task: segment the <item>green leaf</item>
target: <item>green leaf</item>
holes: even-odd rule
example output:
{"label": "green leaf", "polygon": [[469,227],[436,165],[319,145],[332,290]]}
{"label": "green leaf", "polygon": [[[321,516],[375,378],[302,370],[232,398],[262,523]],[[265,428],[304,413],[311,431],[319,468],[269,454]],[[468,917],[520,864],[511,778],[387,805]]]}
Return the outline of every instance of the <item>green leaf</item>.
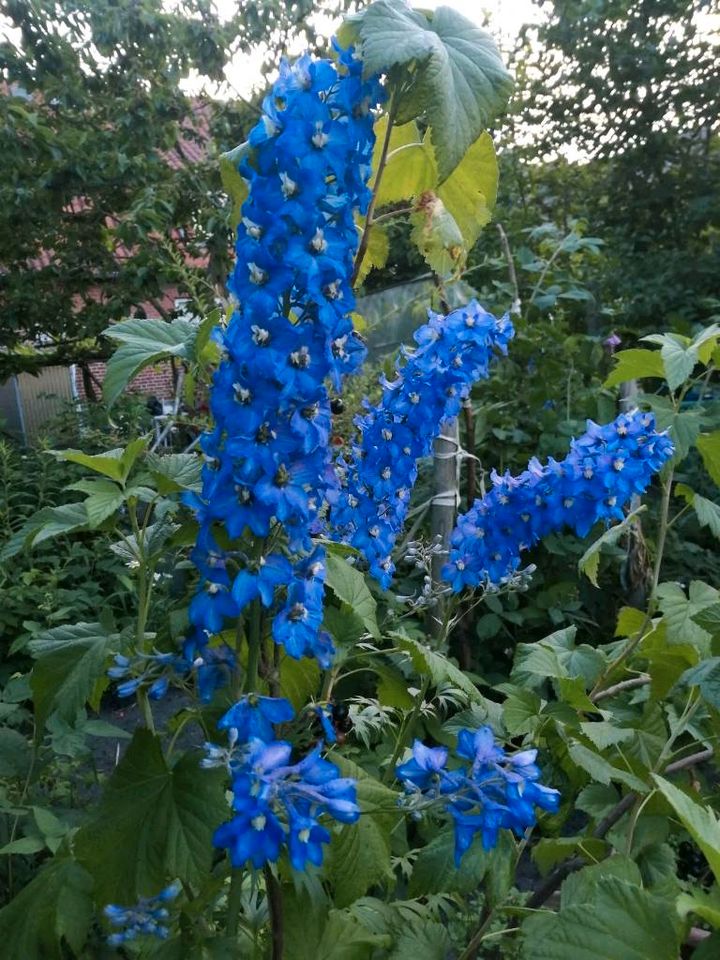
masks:
{"label": "green leaf", "polygon": [[340,907],[347,906],[362,896],[374,885],[391,883],[393,878],[390,851],[390,836],[401,815],[397,808],[398,795],[345,757],[332,757],[344,777],[351,777],[357,780],[357,798],[361,811],[361,816],[357,823],[344,825],[333,835],[326,862],[326,872],[334,888],[334,903]]}
{"label": "green leaf", "polygon": [[701,806],[667,780],[656,774],[652,775],[658,789],[673,809],[685,828],[699,847],[706,858],[715,878],[716,882],[720,883],[720,819],[710,807]]}
{"label": "green leaf", "polygon": [[704,466],[716,485],[720,486],[720,430],[709,434],[702,434],[697,438],[696,445],[701,455]]}
{"label": "green leaf", "polygon": [[80,865],[68,859],[54,859],[38,873],[0,913],[0,938],[4,960],[63,960],[67,955],[67,945],[76,955],[80,955],[90,928],[93,912],[91,878]]}
{"label": "green leaf", "polygon": [[219,167],[222,184],[231,201],[231,209],[229,217],[230,226],[236,230],[241,218],[242,205],[247,198],[249,190],[246,180],[239,172],[239,164],[251,154],[251,148],[249,143],[243,142],[231,150],[221,153],[219,157]]}
{"label": "green leaf", "polygon": [[604,877],[593,888],[593,900],[565,907],[557,915],[538,914],[525,920],[522,926],[522,957],[526,960],[652,960],[677,960],[680,939],[679,932],[665,900],[653,896],[639,887],[613,877]]}
{"label": "green leaf", "polygon": [[147,457],[146,465],[150,473],[157,483],[159,493],[166,494],[188,490],[198,493],[202,487],[201,477],[202,463],[202,458],[192,453],[172,453],[163,455],[151,454]]}
{"label": "green leaf", "polygon": [[696,409],[689,407],[684,407],[679,410],[675,410],[669,398],[662,395],[646,395],[643,399],[650,407],[657,419],[657,427],[659,431],[668,430],[675,447],[673,462],[678,463],[686,457],[698,438],[703,421],[700,412]]}
{"label": "green leaf", "polygon": [[0,849],[0,855],[31,855],[46,849],[46,841],[37,836],[21,837],[4,845]]}
{"label": "green leaf", "polygon": [[616,365],[603,384],[604,387],[611,387],[635,379],[648,377],[664,379],[665,371],[661,355],[658,351],[639,349],[629,349],[615,353],[614,360]]}
{"label": "green leaf", "polygon": [[198,753],[185,754],[174,767],[168,768],[159,739],[142,727],[136,731],[124,756],[109,781],[94,819],[75,836],[75,847],[78,858],[94,877],[100,902],[134,902],[139,896],[155,894],[171,877],[198,884],[206,882],[213,860],[212,835],[216,827],[231,815],[224,798],[224,774],[216,770],[200,771]]}
{"label": "green leaf", "polygon": [[597,589],[599,586],[597,578],[599,570],[600,555],[603,547],[613,546],[630,530],[639,514],[645,511],[646,507],[643,505],[629,513],[623,521],[610,527],[596,540],[587,549],[578,562],[579,573],[584,573]]}
{"label": "green leaf", "polygon": [[31,678],[37,728],[41,731],[51,713],[56,712],[70,724],[74,721],[78,711],[82,708],[91,696],[97,680],[103,676],[108,655],[118,642],[118,635],[107,631],[100,623],[83,623],[57,627],[37,634],[29,643],[29,651],[36,659]]}
{"label": "green leaf", "polygon": [[540,721],[539,716],[542,703],[540,698],[534,691],[518,689],[507,698],[503,705],[503,720],[508,734],[515,736],[533,732],[537,727]]}
{"label": "green leaf", "polygon": [[372,596],[362,573],[353,567],[343,557],[328,553],[326,560],[326,583],[341,602],[346,603],[361,620],[367,631],[376,639],[381,638],[376,617],[377,604]]}
{"label": "green leaf", "polygon": [[708,652],[709,634],[698,625],[694,617],[717,602],[720,596],[714,588],[700,581],[692,581],[687,595],[679,583],[662,583],[657,590],[660,609],[663,613],[667,631],[668,643],[673,644],[690,644],[696,647],[702,655]]}
{"label": "green leaf", "polygon": [[568,755],[575,764],[587,772],[594,781],[607,785],[612,781],[622,782],[635,791],[642,793],[646,793],[648,789],[647,785],[638,777],[626,770],[617,768],[602,756],[580,743],[576,741],[570,743],[568,747]]}
{"label": "green leaf", "polygon": [[680,677],[678,682],[688,686],[697,686],[703,699],[720,711],[720,657],[713,657],[704,660],[684,672]]}
{"label": "green leaf", "polygon": [[460,869],[455,864],[454,849],[455,845],[454,830],[448,826],[441,831],[433,840],[420,850],[414,864],[409,886],[409,896],[414,898],[436,893],[457,893],[468,894],[478,889],[488,868],[492,853],[486,853],[479,841],[474,842],[463,857]]}
{"label": "green leaf", "polygon": [[460,228],[440,197],[428,190],[422,197],[409,219],[412,226],[411,238],[431,269],[440,276],[446,278],[464,268],[467,253]]}
{"label": "green leaf", "polygon": [[677,484],[675,488],[675,494],[682,497],[692,507],[701,526],[707,526],[713,535],[720,538],[720,505],[694,492],[691,488],[684,484]]}
{"label": "green leaf", "polygon": [[313,658],[305,657],[299,660],[283,654],[279,667],[279,681],[282,695],[288,699],[297,712],[309,702],[317,694],[320,682],[320,671],[317,661]]}
{"label": "green leaf", "polygon": [[412,922],[403,924],[395,943],[395,947],[389,955],[388,960],[445,960],[450,954],[452,945],[447,928],[436,921],[413,918]]}
{"label": "green leaf", "polygon": [[632,740],[634,736],[633,730],[620,727],[610,721],[589,721],[580,723],[580,728],[582,732],[600,751],[614,745]]}
{"label": "green leaf", "polygon": [[483,227],[490,221],[497,194],[498,178],[498,167],[492,137],[485,131],[470,147],[459,164],[438,190],[438,195],[460,230],[466,251],[470,251],[476,242]]}
{"label": "green leaf", "polygon": [[696,623],[713,636],[720,635],[720,602],[704,609],[692,617]]}
{"label": "green leaf", "polygon": [[580,904],[592,902],[598,882],[608,877],[626,882],[634,886],[640,886],[642,882],[642,877],[638,866],[630,857],[617,854],[611,856],[571,874],[562,882],[560,904],[561,909]]}
{"label": "green leaf", "polygon": [[88,528],[88,516],[83,502],[62,505],[58,507],[45,507],[32,517],[10,538],[6,541],[0,553],[0,562],[5,562],[23,551],[52,538]]}
{"label": "green leaf", "polygon": [[704,920],[717,929],[720,929],[720,892],[716,886],[710,891],[705,891],[699,886],[694,888],[692,893],[683,893],[678,896],[676,905],[679,915],[684,917],[692,913]]}
{"label": "green leaf", "polygon": [[379,680],[377,687],[377,697],[381,705],[407,710],[412,709],[415,701],[408,689],[408,681],[400,671],[388,665],[381,665],[373,664],[372,668],[378,676]]}
{"label": "green leaf", "polygon": [[590,783],[580,791],[575,802],[576,807],[585,812],[595,821],[602,819],[619,801],[620,797],[616,788],[610,785],[605,785],[597,783]]}
{"label": "green leaf", "polygon": [[473,682],[456,666],[449,661],[446,657],[417,640],[399,632],[391,632],[391,636],[396,645],[406,651],[409,655],[416,672],[422,676],[429,676],[435,687],[448,682],[462,691],[472,700],[482,703],[484,699]]}
{"label": "green leaf", "polygon": [[440,179],[445,180],[460,162],[470,146],[506,104],[512,88],[512,83],[492,36],[449,7],[440,7],[433,13],[414,10],[399,0],[378,0],[351,19],[352,28],[359,41],[366,75],[389,72],[392,67],[415,65],[413,72],[403,71],[402,82],[412,81],[412,88],[400,99],[398,121],[402,123],[424,114],[433,132]]}
{"label": "green leaf", "polygon": [[283,914],[285,937],[285,951],[283,955],[288,960],[362,960],[369,960],[374,954],[375,949],[389,946],[390,938],[386,935],[368,929],[350,911],[330,909],[323,903],[313,902],[306,892],[297,890],[287,885],[283,889]]}
{"label": "green leaf", "polygon": [[3,726],[0,730],[0,778],[17,778],[26,776],[31,758],[31,749],[26,737],[17,730]]}
{"label": "green leaf", "polygon": [[373,268],[381,269],[385,266],[389,253],[389,238],[385,227],[380,224],[374,224],[370,229],[367,248],[357,278],[356,283],[361,285]]}
{"label": "green leaf", "polygon": [[104,397],[109,404],[113,404],[128,384],[144,367],[169,357],[192,358],[198,326],[183,319],[176,319],[168,323],[159,319],[129,319],[110,326],[104,332],[105,336],[118,340],[122,344],[109,360],[103,384]]}
{"label": "green leaf", "polygon": [[[394,125],[391,133],[386,162],[378,190],[376,204],[378,208],[421,196],[425,191],[436,188],[437,182],[437,171],[433,149],[429,140],[423,141],[415,121],[401,125]],[[386,134],[388,118],[385,113],[375,125],[376,142],[372,165],[375,172],[378,167],[379,157]],[[372,188],[374,181],[374,177],[369,183]]]}
{"label": "green leaf", "polygon": [[683,384],[691,375],[694,368],[698,361],[697,348],[693,346],[687,347],[674,340],[667,340],[661,348],[661,356],[665,372],[665,378],[671,391],[673,391]]}

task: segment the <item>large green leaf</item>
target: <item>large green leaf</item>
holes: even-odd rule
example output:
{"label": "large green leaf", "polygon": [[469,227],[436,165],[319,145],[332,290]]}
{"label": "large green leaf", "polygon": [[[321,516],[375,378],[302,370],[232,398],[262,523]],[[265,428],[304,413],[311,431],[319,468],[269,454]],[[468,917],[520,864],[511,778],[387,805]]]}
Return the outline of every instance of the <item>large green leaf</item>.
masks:
{"label": "large green leaf", "polygon": [[[415,121],[400,125],[394,125],[390,137],[385,166],[378,189],[376,202],[377,208],[417,197],[426,191],[434,188],[437,183],[437,169],[433,150],[429,140],[423,140]],[[373,170],[377,170],[380,152],[386,135],[388,119],[386,114],[375,124],[376,144],[373,159]],[[373,186],[372,179],[369,186]]]}
{"label": "large green leaf", "polygon": [[696,615],[718,602],[719,596],[718,591],[709,585],[699,581],[691,581],[687,595],[680,584],[673,582],[660,584],[657,591],[660,609],[663,613],[669,644],[690,644],[696,647],[702,655],[707,652],[710,635],[694,619]]}
{"label": "large green leaf", "polygon": [[604,382],[604,387],[611,387],[630,380],[648,377],[664,379],[665,371],[659,351],[640,349],[630,349],[621,351],[614,356],[615,366]]}
{"label": "large green leaf", "polygon": [[666,380],[670,389],[674,391],[688,379],[698,361],[698,354],[697,347],[689,343],[688,339],[676,334],[659,334],[646,337],[642,339],[661,344],[660,356],[662,361]]}
{"label": "large green leaf", "polygon": [[362,573],[349,564],[343,557],[328,552],[326,560],[326,583],[340,601],[348,605],[361,620],[367,630],[374,638],[379,639],[380,635],[376,617],[377,604],[372,596]]}
{"label": "large green leaf", "polygon": [[485,852],[479,840],[473,843],[468,851],[464,854],[460,868],[456,867],[454,853],[455,841],[453,827],[447,826],[433,840],[420,850],[414,864],[409,886],[409,895],[414,898],[436,893],[470,893],[478,889],[488,868],[492,855]]}
{"label": "large green leaf", "polygon": [[64,960],[68,955],[68,946],[77,956],[82,952],[92,919],[92,880],[86,871],[73,860],[56,858],[42,869],[0,913],[0,941],[3,960]]}
{"label": "large green leaf", "polygon": [[710,807],[702,806],[693,800],[671,783],[659,775],[654,774],[653,778],[659,790],[674,810],[686,829],[700,848],[705,856],[717,882],[720,883],[720,820],[717,815]]}
{"label": "large green leaf", "polygon": [[459,164],[438,190],[438,195],[459,228],[463,238],[465,248],[469,251],[474,245],[482,229],[491,220],[491,212],[496,200],[498,181],[498,166],[492,139],[487,132],[483,132],[480,136],[469,148]]}
{"label": "large green leaf", "polygon": [[606,785],[613,781],[622,782],[635,791],[642,793],[648,790],[646,784],[638,777],[624,769],[618,768],[602,756],[578,741],[570,743],[568,747],[568,755],[575,764],[589,774],[592,780]]}
{"label": "large green leaf", "polygon": [[70,724],[75,720],[78,710],[83,707],[91,695],[98,679],[104,675],[106,661],[112,648],[118,645],[118,635],[108,631],[99,623],[83,623],[61,626],[37,634],[29,643],[29,650],[36,659],[31,678],[37,728],[41,731],[51,713],[56,712]]}
{"label": "large green leaf", "polygon": [[285,934],[284,955],[285,960],[370,960],[376,948],[388,946],[391,938],[385,934],[369,930],[349,911],[333,909],[328,910],[325,903],[312,901],[308,894],[288,885],[283,888],[283,922]]}
{"label": "large green leaf", "polygon": [[53,507],[47,507],[31,518],[9,539],[5,543],[0,553],[0,562],[5,562],[25,549],[61,535],[85,529],[89,526],[89,520],[84,501]]}
{"label": "large green leaf", "polygon": [[716,485],[720,486],[720,430],[709,434],[703,434],[697,438],[696,445],[701,455],[705,467],[712,478]]}
{"label": "large green leaf", "polygon": [[108,784],[94,819],[77,833],[75,845],[78,858],[93,875],[101,902],[134,902],[138,896],[155,894],[171,877],[199,884],[207,879],[213,860],[212,833],[229,814],[224,795],[224,778],[221,770],[201,771],[197,753],[188,753],[172,768],[168,767],[158,738],[142,727],[136,731],[126,752]]}
{"label": "large green leaf", "polygon": [[153,454],[148,456],[146,466],[158,485],[159,493],[164,494],[187,490],[199,492],[202,485],[201,481],[202,457],[192,453],[172,453],[163,455]]}
{"label": "large green leaf", "polygon": [[402,79],[409,91],[400,98],[398,120],[403,123],[424,115],[432,131],[441,183],[449,176],[490,121],[505,107],[512,88],[512,81],[503,63],[494,39],[484,30],[451,8],[442,6],[433,12],[414,10],[401,0],[378,0],[349,20],[350,31],[359,41],[366,74],[388,72],[393,67],[414,67],[402,72]]}
{"label": "large green leaf", "polygon": [[326,862],[326,870],[334,888],[334,903],[340,907],[347,906],[365,894],[372,886],[391,882],[393,878],[390,855],[390,833],[397,825],[400,814],[397,808],[398,795],[345,757],[333,757],[333,761],[339,766],[342,776],[351,777],[357,780],[357,797],[361,812],[360,820],[353,824],[344,825],[333,835]]}
{"label": "large green leaf", "polygon": [[159,319],[129,319],[113,325],[105,330],[104,334],[122,344],[109,360],[103,384],[104,397],[109,404],[114,403],[131,380],[147,365],[169,357],[191,359],[198,328],[196,324],[178,318],[168,323]]}
{"label": "large green leaf", "polygon": [[626,881],[612,877],[603,877],[592,888],[592,900],[563,908],[557,915],[538,914],[525,920],[522,926],[522,960],[677,960],[680,942],[679,931],[667,902]]}

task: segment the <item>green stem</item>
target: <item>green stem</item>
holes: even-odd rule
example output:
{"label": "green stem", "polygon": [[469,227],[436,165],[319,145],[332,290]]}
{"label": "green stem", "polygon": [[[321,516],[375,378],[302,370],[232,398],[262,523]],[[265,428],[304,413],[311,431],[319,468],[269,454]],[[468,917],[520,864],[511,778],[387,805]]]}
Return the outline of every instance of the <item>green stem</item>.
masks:
{"label": "green stem", "polygon": [[270,867],[266,866],[264,870],[271,928],[272,945],[271,954],[272,960],[283,960],[284,943],[283,909],[282,890]]}
{"label": "green stem", "polygon": [[228,895],[227,924],[226,928],[228,937],[234,939],[237,937],[239,926],[239,920],[242,902],[242,870],[238,868],[232,868],[231,875],[230,889]]}
{"label": "green stem", "polygon": [[379,193],[379,188],[384,170],[387,161],[394,120],[397,112],[398,100],[397,96],[393,96],[390,102],[387,117],[387,126],[375,175],[373,190],[367,210],[364,227],[354,264],[353,272],[350,283],[354,287],[359,275],[368,247],[370,231],[373,224],[373,216]]}
{"label": "green stem", "polygon": [[143,718],[144,725],[151,733],[155,733],[155,728],[151,705],[146,689],[140,687],[137,691],[137,699]]}
{"label": "green stem", "polygon": [[262,636],[262,607],[259,600],[255,600],[252,605],[248,635],[248,657],[245,681],[245,693],[254,692],[258,685],[258,669]]}
{"label": "green stem", "polygon": [[395,767],[406,746],[422,707],[426,695],[430,685],[430,676],[426,675],[423,679],[422,686],[416,695],[412,710],[401,726],[396,742],[394,751],[384,777],[387,782],[391,782],[395,777]]}

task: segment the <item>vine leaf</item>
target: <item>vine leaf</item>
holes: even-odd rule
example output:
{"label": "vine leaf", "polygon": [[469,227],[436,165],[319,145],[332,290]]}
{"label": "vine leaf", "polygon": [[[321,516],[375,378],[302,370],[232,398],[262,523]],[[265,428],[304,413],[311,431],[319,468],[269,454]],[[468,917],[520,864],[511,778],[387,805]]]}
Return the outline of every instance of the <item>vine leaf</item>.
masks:
{"label": "vine leaf", "polygon": [[[401,0],[379,0],[349,19],[339,35],[342,43],[354,41],[359,44],[366,74],[390,73],[392,82],[400,76],[398,118],[401,124],[422,116],[433,131],[440,183],[446,180],[491,120],[505,108],[512,88],[512,81],[491,35],[453,9],[441,6],[435,12],[414,10]],[[392,70],[412,66],[413,70]]]}
{"label": "vine leaf", "polygon": [[91,923],[93,914],[91,877],[78,863],[66,858],[55,858],[34,877],[11,902],[0,911],[0,939],[2,943],[4,960],[61,960],[68,955],[67,945],[78,957],[82,951]]}
{"label": "vine leaf", "polygon": [[158,738],[145,729],[139,729],[109,782],[95,818],[76,834],[75,847],[78,858],[93,876],[100,902],[133,902],[138,896],[155,894],[170,877],[201,884],[210,872],[213,857],[212,836],[214,830],[229,814],[224,797],[222,771],[209,770],[198,776],[198,754],[189,752],[172,768],[168,767]]}
{"label": "vine leaf", "polygon": [[590,887],[592,899],[562,907],[558,914],[537,914],[523,922],[522,957],[526,960],[606,960],[612,956],[626,960],[676,960],[679,948],[679,934],[678,925],[666,900],[652,895],[638,886],[615,877],[605,876]]}
{"label": "vine leaf", "polygon": [[78,712],[91,696],[98,680],[103,676],[106,661],[112,647],[118,644],[118,634],[109,632],[101,623],[80,623],[70,626],[59,626],[36,635],[29,643],[29,650],[36,660],[32,673],[31,680],[37,727],[41,731],[51,713],[55,712],[70,724],[74,721]]}
{"label": "vine leaf", "polygon": [[640,349],[629,349],[618,353],[614,357],[616,365],[604,382],[603,386],[608,387],[614,386],[630,380],[647,377],[665,379],[665,370],[659,351]]}
{"label": "vine leaf", "polygon": [[363,574],[349,564],[343,557],[328,552],[326,560],[326,581],[327,585],[341,602],[348,605],[360,619],[367,630],[375,639],[380,639],[380,634],[376,617],[376,602],[369,590]]}
{"label": "vine leaf", "polygon": [[497,160],[492,139],[487,132],[483,132],[468,150],[452,173],[438,189],[438,195],[455,221],[462,235],[464,244],[467,251],[471,250],[478,238],[483,227],[490,221],[497,194],[498,180],[498,171]]}
{"label": "vine leaf", "polygon": [[653,778],[659,790],[673,809],[705,856],[716,880],[720,884],[720,820],[711,808],[700,805],[693,800],[667,780],[654,773]]}
{"label": "vine leaf", "polygon": [[127,385],[142,369],[150,364],[169,357],[191,359],[198,330],[197,325],[182,319],[175,319],[168,323],[159,319],[137,319],[133,318],[114,324],[104,331],[105,336],[120,341],[121,345],[108,362],[106,374],[103,383],[103,393],[108,404],[113,404]]}

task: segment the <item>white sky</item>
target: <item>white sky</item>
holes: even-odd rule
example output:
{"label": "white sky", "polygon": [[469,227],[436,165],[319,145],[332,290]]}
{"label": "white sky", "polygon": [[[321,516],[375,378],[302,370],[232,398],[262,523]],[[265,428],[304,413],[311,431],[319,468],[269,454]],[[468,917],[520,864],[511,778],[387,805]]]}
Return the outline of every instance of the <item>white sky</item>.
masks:
{"label": "white sky", "polygon": [[[511,46],[522,25],[531,22],[536,22],[542,17],[538,7],[530,0],[414,0],[411,5],[426,9],[434,9],[440,5],[452,7],[469,19],[482,24],[487,14],[490,30],[503,48]],[[259,53],[252,56],[238,56],[226,71],[230,89],[245,97],[249,96],[257,85],[261,85],[260,66],[263,55]],[[315,20],[317,30],[326,36],[331,36],[340,22],[319,15]],[[215,0],[220,16],[229,16],[237,7],[237,0]],[[294,54],[301,53],[299,49],[290,52]]]}

